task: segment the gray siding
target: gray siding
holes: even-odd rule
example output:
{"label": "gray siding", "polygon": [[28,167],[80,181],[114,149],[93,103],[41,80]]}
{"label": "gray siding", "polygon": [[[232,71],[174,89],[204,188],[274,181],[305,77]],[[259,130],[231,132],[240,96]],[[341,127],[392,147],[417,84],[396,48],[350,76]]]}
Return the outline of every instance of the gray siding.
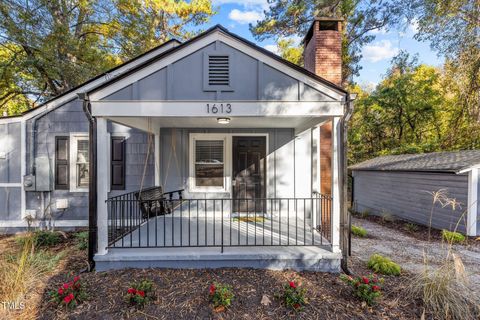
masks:
{"label": "gray siding", "polygon": [[[333,100],[322,93],[282,72],[262,63],[254,58],[221,42],[213,43],[194,53],[110,95],[104,100],[197,100],[201,101],[214,100],[245,100],[249,101],[256,100],[314,101],[323,100]],[[203,84],[204,53],[211,53],[216,51],[229,54],[231,58],[231,85],[234,91],[223,91],[219,92],[205,91]]]}
{"label": "gray siding", "polygon": [[19,218],[21,207],[21,187],[0,187],[0,220],[16,220]]}
{"label": "gray siding", "polygon": [[[37,137],[36,156],[48,156],[53,164],[55,153],[55,136],[64,135],[68,136],[72,133],[83,133],[88,134],[89,125],[82,108],[82,104],[78,99],[68,103],[43,116],[37,120]],[[129,128],[121,125],[109,123],[108,130],[112,136],[122,136],[126,138],[126,190],[111,192],[111,195],[128,192],[139,189],[147,151],[147,134],[137,129]],[[86,220],[88,216],[88,192],[71,192],[67,190],[53,190],[45,195],[45,206],[51,203],[53,212],[58,220]],[[26,208],[37,210],[37,215],[42,216],[41,192],[26,192]],[[147,162],[144,186],[153,186],[153,155]],[[56,199],[68,198],[69,208],[63,212],[57,212],[55,208]],[[32,120],[27,122],[27,146],[30,144],[30,135],[32,128]],[[21,220],[20,210],[14,214],[14,219]],[[27,169],[30,166],[27,147]],[[154,149],[152,144],[152,154]]]}
{"label": "gray siding", "polygon": [[21,183],[21,161],[19,161],[20,157],[21,143],[21,125],[19,121],[14,123],[0,124],[0,153],[5,156],[0,158],[0,183]]}
{"label": "gray siding", "polygon": [[[207,197],[207,193],[200,193],[188,194],[189,161],[189,133],[230,133],[234,135],[241,133],[268,133],[267,176],[267,197],[310,197],[312,192],[311,179],[312,160],[310,147],[311,143],[309,132],[302,136],[294,138],[294,129],[197,129],[162,128],[160,133],[161,141],[160,161],[161,183],[166,190],[187,189],[187,197],[197,198]],[[208,197],[230,197],[230,193],[213,193],[209,192]]]}
{"label": "gray siding", "polygon": [[443,208],[439,203],[435,204],[432,224],[433,228],[453,230],[459,221],[458,231],[465,232],[466,213],[468,200],[468,175],[462,175],[435,173],[395,172],[361,171],[354,171],[354,200],[355,210],[361,212],[367,210],[374,214],[380,215],[386,212],[394,215],[400,218],[428,226],[433,197],[430,193],[445,188],[450,198],[454,198],[461,203],[461,208],[453,209],[447,206]]}

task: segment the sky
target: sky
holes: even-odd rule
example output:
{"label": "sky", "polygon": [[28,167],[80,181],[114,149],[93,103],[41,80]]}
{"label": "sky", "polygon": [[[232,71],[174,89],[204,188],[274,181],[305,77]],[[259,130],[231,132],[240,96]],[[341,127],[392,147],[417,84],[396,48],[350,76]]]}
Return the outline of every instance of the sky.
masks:
{"label": "sky", "polygon": [[[441,65],[443,61],[443,57],[438,57],[436,53],[430,49],[428,42],[419,42],[413,38],[416,28],[414,23],[404,30],[378,30],[371,33],[376,36],[375,40],[364,47],[362,53],[363,57],[360,63],[362,69],[359,76],[354,79],[359,84],[366,87],[373,86],[379,83],[389,67],[390,60],[401,50],[405,50],[412,55],[418,54],[419,62],[435,66]],[[271,39],[260,42],[253,37],[249,29],[249,23],[254,23],[263,17],[263,11],[268,9],[267,0],[212,0],[213,4],[217,8],[218,14],[211,19],[208,26],[212,26],[216,24],[221,24],[230,31],[239,35],[273,52],[276,52],[275,40]],[[299,43],[301,37],[293,39]]]}

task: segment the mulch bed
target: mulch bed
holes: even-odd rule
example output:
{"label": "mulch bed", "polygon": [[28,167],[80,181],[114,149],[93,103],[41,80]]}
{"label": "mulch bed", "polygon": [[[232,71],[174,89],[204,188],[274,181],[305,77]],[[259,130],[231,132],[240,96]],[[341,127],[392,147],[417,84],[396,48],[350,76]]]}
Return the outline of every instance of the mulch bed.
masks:
{"label": "mulch bed", "polygon": [[[75,254],[69,255],[65,269],[50,279],[37,315],[41,319],[204,319],[389,319],[418,319],[421,314],[421,307],[403,292],[408,281],[408,274],[397,277],[385,277],[384,297],[380,300],[378,305],[370,309],[350,294],[350,290],[335,274],[311,272],[277,271],[249,269],[184,270],[162,269],[133,269],[96,273],[85,273],[81,275],[89,294],[89,300],[70,311],[58,307],[49,302],[48,291],[57,289],[63,282],[67,273],[77,273],[85,267],[86,252],[77,250]],[[283,285],[291,280],[299,281],[308,291],[308,304],[303,312],[296,313],[285,308],[281,301],[274,297],[275,293],[280,291]],[[134,281],[150,279],[155,283],[156,300],[141,310],[128,306],[124,298],[129,285]],[[235,297],[231,307],[224,313],[215,313],[208,301],[208,286],[214,281],[232,285]],[[350,269],[356,274],[365,275],[370,273],[360,261],[354,258],[350,262]],[[264,294],[270,299],[271,303],[267,305],[260,304]]]}

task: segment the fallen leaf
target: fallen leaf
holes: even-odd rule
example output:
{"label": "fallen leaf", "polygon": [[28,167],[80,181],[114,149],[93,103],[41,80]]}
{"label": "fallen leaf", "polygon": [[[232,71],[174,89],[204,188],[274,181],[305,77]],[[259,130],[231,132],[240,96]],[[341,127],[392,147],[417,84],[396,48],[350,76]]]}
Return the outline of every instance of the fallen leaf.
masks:
{"label": "fallen leaf", "polygon": [[261,304],[265,306],[267,306],[271,304],[271,300],[269,299],[267,295],[263,295],[261,300]]}

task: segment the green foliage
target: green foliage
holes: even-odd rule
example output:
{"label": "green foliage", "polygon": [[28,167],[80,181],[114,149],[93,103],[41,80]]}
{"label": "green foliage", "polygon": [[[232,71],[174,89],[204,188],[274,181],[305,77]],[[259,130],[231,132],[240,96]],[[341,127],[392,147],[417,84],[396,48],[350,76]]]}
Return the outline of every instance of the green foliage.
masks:
{"label": "green foliage", "polygon": [[284,285],[283,292],[280,296],[283,300],[286,306],[291,309],[295,311],[302,311],[307,302],[305,297],[306,293],[306,289],[301,287],[299,284],[294,282],[295,281],[291,281]]}
{"label": "green foliage", "polygon": [[386,27],[388,23],[393,23],[399,19],[399,8],[393,2],[385,3],[380,1],[366,0],[359,1],[351,0],[336,1],[332,0],[319,1],[315,0],[300,0],[296,1],[282,0],[269,1],[269,8],[265,12],[265,18],[254,25],[250,25],[250,29],[257,39],[262,40],[269,38],[275,39],[296,36],[304,37],[311,25],[313,17],[317,16],[340,17],[346,22],[342,31],[343,35],[342,47],[343,51],[342,60],[343,64],[342,75],[343,83],[347,83],[354,75],[358,75],[360,68],[359,63],[363,46],[373,41],[375,37],[370,31]]}
{"label": "green foliage", "polygon": [[234,298],[234,294],[233,294],[231,286],[220,283],[215,282],[209,286],[209,298],[210,300],[213,304],[214,308],[223,307],[225,308],[230,306],[232,301]]}
{"label": "green foliage", "polygon": [[356,236],[359,237],[365,237],[367,236],[367,232],[363,227],[352,225],[351,228],[351,233]]}
{"label": "green foliage", "polygon": [[215,13],[212,8],[211,0],[159,0],[155,1],[99,0],[92,1],[78,0],[66,1],[56,0],[0,1],[0,91],[0,111],[5,110],[9,115],[16,114],[69,90],[93,77],[174,37],[181,39],[187,38]]}
{"label": "green foliage", "polygon": [[127,291],[126,300],[130,305],[135,306],[139,308],[143,308],[146,304],[154,300],[153,282],[149,280],[142,280],[142,281],[131,284]]}
{"label": "green foliage", "polygon": [[60,233],[53,231],[37,230],[30,235],[22,236],[16,238],[16,242],[21,245],[24,245],[27,240],[32,236],[33,242],[34,247],[50,247],[58,245],[62,241],[62,237]]}
{"label": "green foliage", "polygon": [[370,258],[367,264],[367,268],[371,269],[376,273],[378,273],[386,275],[400,275],[401,271],[401,267],[390,259],[386,257],[384,257],[378,254],[373,254]]}
{"label": "green foliage", "polygon": [[406,230],[410,232],[417,232],[419,230],[419,226],[417,224],[413,223],[408,223],[404,224],[405,231]]}
{"label": "green foliage", "polygon": [[357,297],[364,301],[370,306],[375,305],[378,298],[381,297],[381,291],[384,280],[380,278],[380,279],[375,275],[364,276],[360,277],[353,277],[342,274],[340,277],[340,279],[349,285],[352,289],[353,294]]}
{"label": "green foliage", "polygon": [[389,212],[385,211],[384,210],[381,214],[382,221],[385,223],[390,223],[395,221],[395,216]]}
{"label": "green foliage", "polygon": [[464,235],[460,233],[452,231],[444,230],[442,230],[442,239],[450,243],[456,244],[457,243],[463,243],[466,239]]}
{"label": "green foliage", "polygon": [[302,66],[303,66],[304,61],[303,60],[303,47],[302,45],[298,46],[294,46],[294,40],[292,39],[280,39],[277,44],[278,49],[279,51],[279,55],[283,58],[297,65]]}
{"label": "green foliage", "polygon": [[84,231],[76,233],[74,235],[77,242],[77,245],[80,250],[86,250],[88,247],[88,241],[89,235],[88,231]]}

